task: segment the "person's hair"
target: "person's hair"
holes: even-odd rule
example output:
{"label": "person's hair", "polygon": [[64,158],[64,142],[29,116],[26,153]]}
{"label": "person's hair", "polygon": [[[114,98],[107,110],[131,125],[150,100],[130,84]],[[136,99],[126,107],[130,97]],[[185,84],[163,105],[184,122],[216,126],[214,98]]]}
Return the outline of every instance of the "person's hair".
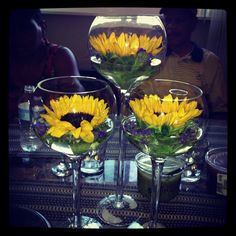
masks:
{"label": "person's hair", "polygon": [[43,38],[45,42],[45,43],[49,43],[48,39],[47,39],[45,31],[46,29],[46,25],[45,20],[44,20],[40,9],[15,9],[10,12],[10,28],[13,32],[16,29],[23,29],[28,22],[32,19],[36,21],[41,27],[43,32]]}
{"label": "person's hair", "polygon": [[10,12],[10,22],[12,26],[19,26],[27,22],[31,19],[34,19],[37,23],[41,23],[43,20],[42,15],[40,9],[15,9]]}

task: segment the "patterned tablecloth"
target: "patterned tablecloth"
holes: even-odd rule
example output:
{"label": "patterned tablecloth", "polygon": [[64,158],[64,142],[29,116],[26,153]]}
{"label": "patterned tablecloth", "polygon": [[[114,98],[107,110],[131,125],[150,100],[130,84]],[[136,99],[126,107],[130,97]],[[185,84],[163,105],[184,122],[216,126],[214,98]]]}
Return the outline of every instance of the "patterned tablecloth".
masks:
{"label": "patterned tablecloth", "polygon": [[[72,182],[71,177],[59,178],[52,175],[50,171],[51,166],[56,164],[63,157],[45,146],[34,153],[30,154],[22,152],[19,145],[19,131],[17,125],[9,124],[9,156],[10,160],[9,173],[9,192],[10,204],[13,206],[23,206],[28,208],[37,210],[47,218],[53,227],[63,228],[67,226],[67,218],[72,214]],[[159,221],[164,224],[167,228],[200,227],[224,227],[227,223],[227,197],[208,193],[204,177],[201,180],[194,184],[182,189],[177,196],[168,202],[160,202],[159,215]],[[82,178],[82,214],[97,218],[96,211],[96,205],[102,198],[110,194],[114,194],[116,186],[116,160],[118,153],[118,135],[116,131],[107,145],[105,167],[104,174],[92,179]],[[137,169],[134,161],[134,157],[139,151],[127,142],[126,158],[124,176],[124,190],[125,194],[129,194],[138,201],[138,208],[134,211],[132,216],[125,212],[127,218],[136,218],[140,216],[138,222],[141,224],[149,220],[150,201],[137,190]],[[211,121],[209,126],[208,135],[208,139],[210,143],[210,147],[227,146],[227,123],[224,121]],[[103,223],[103,228],[110,228],[110,226]]]}

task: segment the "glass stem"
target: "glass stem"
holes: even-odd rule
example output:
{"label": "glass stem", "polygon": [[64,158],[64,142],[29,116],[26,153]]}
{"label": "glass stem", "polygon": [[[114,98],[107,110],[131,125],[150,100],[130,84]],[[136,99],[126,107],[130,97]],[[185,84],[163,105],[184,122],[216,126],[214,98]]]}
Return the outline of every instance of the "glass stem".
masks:
{"label": "glass stem", "polygon": [[158,219],[158,210],[160,197],[161,181],[162,174],[164,163],[165,160],[162,158],[151,158],[152,168],[152,182],[151,201],[151,217],[150,228],[156,228]]}
{"label": "glass stem", "polygon": [[117,181],[116,192],[115,197],[116,195],[115,206],[117,208],[122,208],[124,207],[123,198],[123,184],[124,164],[124,158],[126,146],[125,145],[125,141],[124,132],[122,126],[122,122],[123,112],[122,107],[123,109],[123,103],[124,105],[126,101],[125,94],[125,90],[121,91],[120,92],[120,101],[118,104],[118,124],[117,124],[119,131],[119,152],[117,174]]}
{"label": "glass stem", "polygon": [[80,179],[80,175],[81,158],[79,157],[78,159],[74,160],[71,161],[73,173],[73,194],[72,192],[73,200],[73,206],[72,204],[73,210],[73,218],[72,227],[75,228],[79,228],[81,227],[81,223],[80,206],[80,199],[81,195],[80,186],[81,188]]}
{"label": "glass stem", "polygon": [[124,148],[125,146],[124,141],[124,137],[123,130],[121,126],[121,116],[119,116],[118,118],[119,126],[118,124],[119,132],[119,153],[118,162],[118,166],[117,170],[118,170],[117,174],[117,178],[116,195],[116,199],[115,203],[117,208],[122,208],[123,206],[122,200],[123,196],[123,182],[124,164],[124,157],[123,159],[125,152]]}

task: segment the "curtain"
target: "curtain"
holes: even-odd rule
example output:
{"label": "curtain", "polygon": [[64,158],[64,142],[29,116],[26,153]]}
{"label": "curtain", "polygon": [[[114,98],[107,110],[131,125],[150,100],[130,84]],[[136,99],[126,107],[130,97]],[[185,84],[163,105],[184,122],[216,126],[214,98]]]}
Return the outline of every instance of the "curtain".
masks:
{"label": "curtain", "polygon": [[225,73],[225,77],[227,80],[227,23],[226,19],[227,17],[227,13],[225,10],[217,9],[211,9],[213,10],[209,10],[206,12],[210,18],[210,24],[208,38],[207,42],[207,46],[206,48],[214,52],[221,59],[224,69]]}

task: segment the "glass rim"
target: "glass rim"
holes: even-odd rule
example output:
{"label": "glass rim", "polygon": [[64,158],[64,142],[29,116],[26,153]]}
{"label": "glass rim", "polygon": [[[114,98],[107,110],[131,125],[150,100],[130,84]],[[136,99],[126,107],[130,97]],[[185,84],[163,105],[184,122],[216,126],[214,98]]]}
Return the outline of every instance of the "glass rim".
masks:
{"label": "glass rim", "polygon": [[[186,100],[188,101],[195,100],[199,98],[203,95],[203,92],[201,88],[197,86],[187,82],[178,80],[164,79],[155,79],[152,81],[165,82],[169,82],[173,83],[180,84],[192,87],[195,91],[198,91],[198,95],[191,97],[187,97]],[[188,92],[181,89],[175,89],[182,93],[185,93]],[[184,98],[179,98],[178,96],[178,100],[183,102]],[[174,92],[170,92],[170,94],[175,94]],[[159,98],[162,100],[163,100],[163,98]],[[170,88],[169,92],[171,90]],[[183,95],[185,94],[180,94]],[[174,90],[173,88],[172,90]]]}
{"label": "glass rim", "polygon": [[[123,19],[133,19],[137,20],[137,24],[142,25],[156,26],[159,25],[162,29],[164,33],[164,34],[166,38],[166,33],[164,25],[161,19],[160,14],[153,15],[151,14],[141,14],[139,15],[97,15],[94,19],[91,25],[89,30],[89,34],[90,34],[94,26],[95,27],[99,25],[105,26],[104,25],[104,23],[115,23],[113,22],[105,21],[107,19],[114,20],[121,19],[121,21],[120,22],[116,21],[116,23],[123,23],[122,20]],[[126,23],[133,24],[132,21],[126,21]],[[104,18],[104,21],[101,21],[103,20]]]}
{"label": "glass rim", "polygon": [[217,147],[213,148],[208,151],[207,152],[205,155],[205,160],[207,164],[213,168],[218,171],[220,171],[224,173],[227,173],[227,164],[226,167],[222,166],[221,166],[213,161],[218,158],[216,155],[215,159],[212,160],[211,155],[218,154],[223,154],[228,153],[228,148],[225,146],[220,146],[222,147]]}
{"label": "glass rim", "polygon": [[145,17],[156,18],[154,17],[160,18],[160,14],[152,15],[154,14],[142,14],[138,15],[97,15],[95,18],[101,17],[102,19],[102,17],[107,18],[134,18],[141,17]]}
{"label": "glass rim", "polygon": [[[110,87],[108,83],[108,82],[105,81],[95,77],[89,76],[77,75],[79,76],[74,75],[76,76],[61,76],[51,77],[43,80],[39,82],[38,83],[35,90],[38,88],[43,91],[50,92],[57,94],[77,94],[84,95],[97,92],[97,91],[104,90],[108,87]],[[73,78],[84,79],[85,82],[87,80],[92,81],[100,81],[98,82],[102,84],[105,86],[100,89],[89,90],[83,91],[71,92],[65,91],[63,92],[50,89],[47,89],[42,86],[45,82],[46,82],[54,80],[62,79],[65,78],[71,79]]]}

